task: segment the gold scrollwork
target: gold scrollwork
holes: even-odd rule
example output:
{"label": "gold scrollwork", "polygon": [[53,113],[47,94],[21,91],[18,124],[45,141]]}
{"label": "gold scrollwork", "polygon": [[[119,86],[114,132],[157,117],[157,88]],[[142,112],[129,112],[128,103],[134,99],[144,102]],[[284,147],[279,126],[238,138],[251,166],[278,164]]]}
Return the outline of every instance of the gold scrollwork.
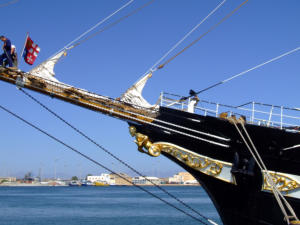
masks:
{"label": "gold scrollwork", "polygon": [[[270,171],[269,172],[274,183],[278,189],[279,191],[287,193],[294,190],[300,188],[300,185],[296,180],[289,176],[285,175],[281,173],[278,173]],[[264,187],[263,185],[264,190],[272,190],[272,186],[271,185],[268,181],[266,176],[264,173]]]}
{"label": "gold scrollwork", "polygon": [[139,152],[145,153],[153,157],[158,157],[161,153],[161,146],[157,144],[153,144],[149,139],[148,136],[144,135],[140,133],[137,133],[136,128],[132,126],[131,125],[129,129],[131,136],[132,136],[136,138],[135,143],[137,144]]}
{"label": "gold scrollwork", "polygon": [[210,158],[194,154],[193,154],[187,150],[186,151],[181,147],[163,142],[164,143],[152,143],[146,135],[137,132],[135,127],[131,126],[129,129],[131,136],[136,138],[135,142],[138,146],[138,150],[143,153],[145,153],[151,156],[156,157],[160,155],[162,151],[172,156],[192,168],[202,172],[208,175],[215,176],[219,176],[222,171],[224,165],[219,161],[211,159]]}
{"label": "gold scrollwork", "polygon": [[180,150],[170,145],[164,144],[162,144],[162,151],[167,153],[173,156],[187,165],[192,168],[200,170],[205,173],[209,175],[215,176],[219,175],[222,171],[223,165],[219,162],[213,160],[206,157],[202,157],[195,155],[191,153],[184,152],[183,150]]}
{"label": "gold scrollwork", "polygon": [[209,172],[211,175],[216,176],[220,174],[222,170],[223,166],[221,163],[214,163],[214,165],[210,167]]}

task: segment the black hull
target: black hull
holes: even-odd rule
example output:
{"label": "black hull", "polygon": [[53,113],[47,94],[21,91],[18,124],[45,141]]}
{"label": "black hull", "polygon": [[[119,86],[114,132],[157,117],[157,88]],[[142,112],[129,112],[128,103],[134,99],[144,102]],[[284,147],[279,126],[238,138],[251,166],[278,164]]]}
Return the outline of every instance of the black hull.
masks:
{"label": "black hull", "polygon": [[[231,174],[235,177],[236,183],[229,183],[198,171],[192,168],[185,163],[166,153],[162,152],[168,158],[180,165],[192,174],[201,184],[205,189],[212,200],[216,208],[219,213],[224,225],[285,225],[284,216],[279,207],[275,199],[274,195],[270,192],[262,190],[263,177],[255,162],[253,168],[243,167],[240,162],[251,161],[252,157],[239,135],[233,124],[224,119],[198,115],[176,110],[161,107],[159,116],[157,118],[177,125],[181,125],[199,131],[217,135],[225,139],[217,140],[213,137],[208,137],[192,131],[183,130],[178,127],[175,129],[188,134],[229,146],[227,147],[216,145],[202,140],[198,140],[187,135],[182,135],[167,129],[166,130],[150,125],[145,125],[129,124],[136,127],[137,132],[147,135],[152,142],[167,142],[184,148],[201,155],[233,164]],[[296,145],[300,143],[300,134],[287,132],[279,129],[252,125],[245,125],[248,131],[265,163],[268,170],[300,176],[300,149],[294,149],[290,151],[282,151],[286,147]],[[298,216],[300,212],[300,199],[297,197],[285,197],[289,202]],[[158,121],[154,121],[153,123],[174,129],[171,125],[162,124]]]}
{"label": "black hull", "polygon": [[[183,164],[176,162],[179,164],[189,172],[196,178],[206,191],[213,202],[217,210],[224,225],[284,225],[288,224],[284,221],[284,217],[273,195],[273,194],[260,191],[254,191],[245,186],[235,185],[221,181],[210,176],[195,171]],[[296,213],[300,211],[300,199],[287,198],[288,201],[292,206]]]}

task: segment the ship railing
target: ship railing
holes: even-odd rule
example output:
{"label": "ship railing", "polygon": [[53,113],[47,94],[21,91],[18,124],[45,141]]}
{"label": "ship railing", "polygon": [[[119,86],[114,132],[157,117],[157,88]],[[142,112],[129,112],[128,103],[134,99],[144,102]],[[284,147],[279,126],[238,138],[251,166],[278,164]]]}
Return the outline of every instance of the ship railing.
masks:
{"label": "ship railing", "polygon": [[193,98],[185,98],[182,96],[166,93],[161,93],[160,100],[160,105],[166,107],[173,108],[178,110],[187,111],[195,113],[202,115],[207,116],[219,117],[221,113],[225,113],[229,116],[235,115],[236,116],[242,116],[247,119],[247,123],[254,124],[261,126],[274,127],[294,132],[299,132],[300,124],[300,108],[290,108],[286,107],[260,103],[254,102],[249,102],[238,106],[234,106],[228,105],[212,102],[206,100],[200,99],[197,104],[192,111],[189,105]]}

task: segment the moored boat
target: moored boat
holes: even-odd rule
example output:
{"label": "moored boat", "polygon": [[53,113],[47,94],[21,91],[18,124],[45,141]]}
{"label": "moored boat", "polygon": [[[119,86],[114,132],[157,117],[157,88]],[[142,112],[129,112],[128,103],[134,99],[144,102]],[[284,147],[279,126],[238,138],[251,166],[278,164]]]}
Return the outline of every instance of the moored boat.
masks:
{"label": "moored boat", "polygon": [[108,186],[110,185],[104,182],[98,181],[97,181],[93,183],[95,184],[93,185],[98,186]]}
{"label": "moored boat", "polygon": [[71,180],[73,181],[70,181],[68,185],[71,186],[81,186],[81,183],[80,182],[76,180]]}
{"label": "moored boat", "polygon": [[83,180],[82,182],[81,180],[81,186],[94,186],[94,185],[91,181],[87,180]]}

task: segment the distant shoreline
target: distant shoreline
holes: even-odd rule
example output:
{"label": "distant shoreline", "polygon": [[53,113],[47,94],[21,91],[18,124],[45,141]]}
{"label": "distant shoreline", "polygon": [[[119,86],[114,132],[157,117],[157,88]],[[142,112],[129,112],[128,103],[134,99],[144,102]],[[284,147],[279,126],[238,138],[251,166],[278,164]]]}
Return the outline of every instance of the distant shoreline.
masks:
{"label": "distant shoreline", "polygon": [[[70,185],[53,185],[49,184],[31,183],[6,183],[4,184],[0,184],[0,187],[66,187]],[[202,186],[199,184],[160,184],[157,186]],[[135,185],[109,185],[112,186],[126,186],[130,187]],[[137,186],[155,186],[151,184],[149,185],[145,184],[141,184]],[[110,186],[105,186],[108,187]],[[80,185],[79,187],[81,187]],[[84,187],[83,185],[82,187]]]}

